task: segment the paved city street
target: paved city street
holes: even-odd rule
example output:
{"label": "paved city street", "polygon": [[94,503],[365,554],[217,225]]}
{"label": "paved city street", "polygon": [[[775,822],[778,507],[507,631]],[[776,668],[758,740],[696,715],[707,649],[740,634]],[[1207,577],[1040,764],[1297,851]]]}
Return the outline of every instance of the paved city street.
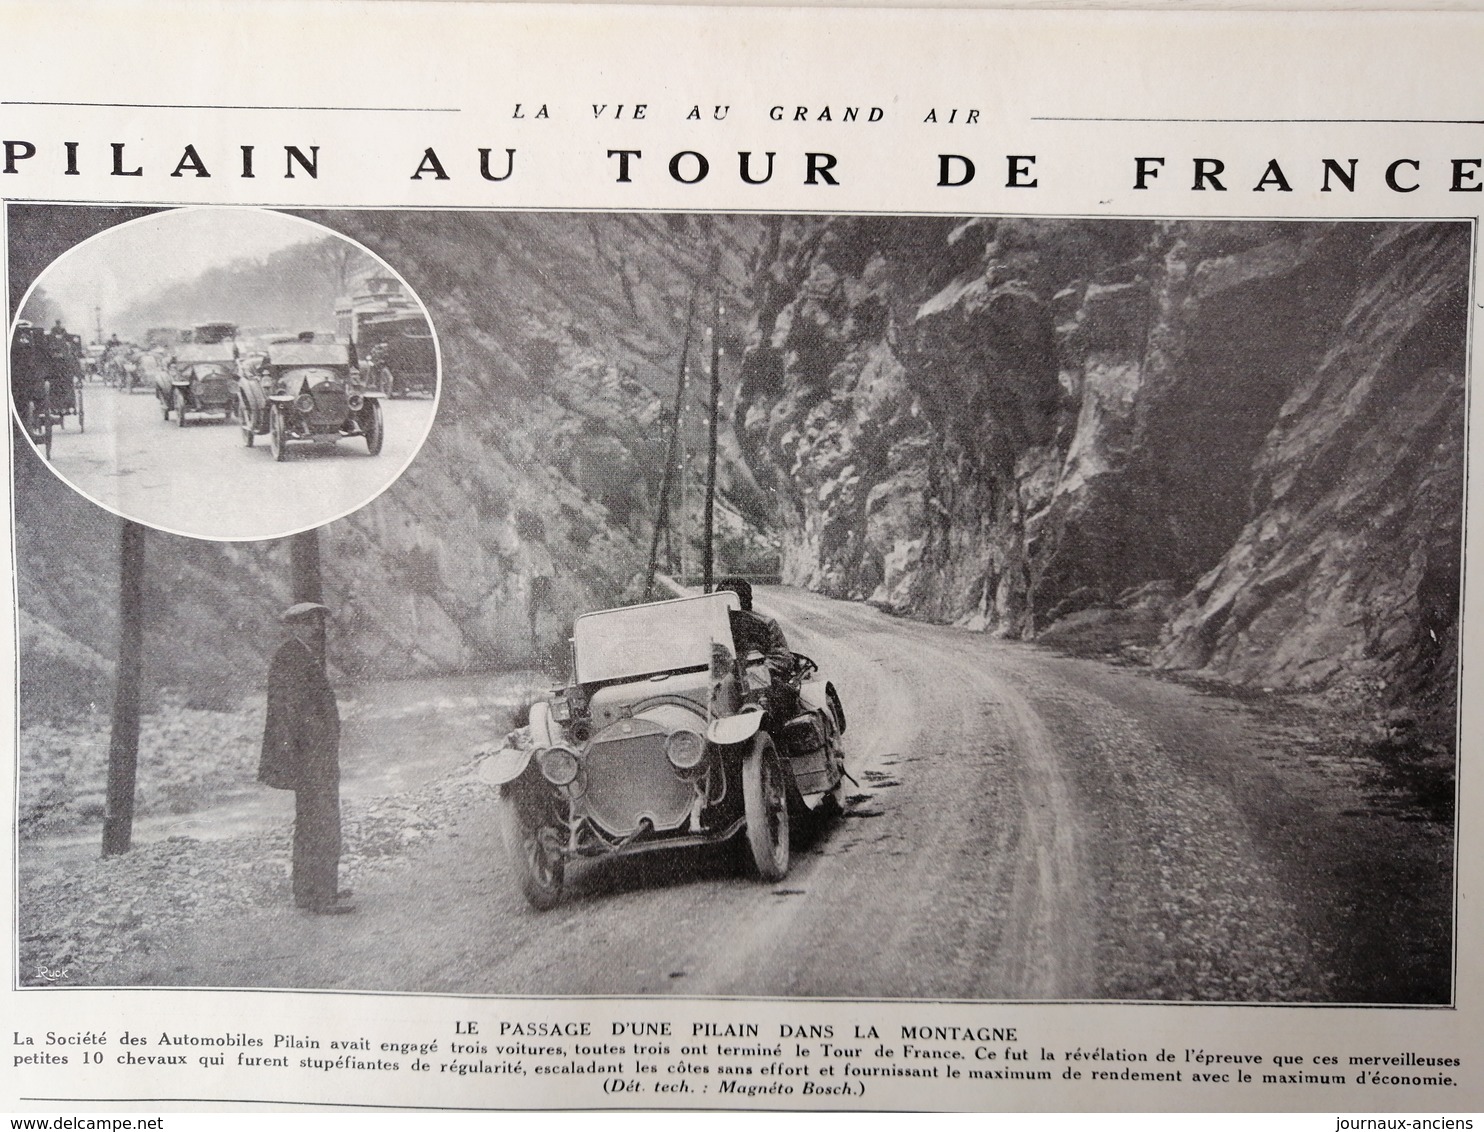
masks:
{"label": "paved city street", "polygon": [[58,474],[89,498],[129,518],[171,532],[216,539],[243,540],[278,536],[325,523],[363,505],[392,483],[420,446],[436,409],[432,398],[384,400],[385,444],[379,456],[369,458],[363,437],[347,438],[332,443],[291,442],[285,462],[274,462],[266,436],[258,436],[254,448],[246,448],[238,422],[192,413],[184,427],[163,418],[161,404],[149,389],[124,392],[98,384],[85,387],[86,431],[78,434],[74,417],[53,435],[52,465]]}

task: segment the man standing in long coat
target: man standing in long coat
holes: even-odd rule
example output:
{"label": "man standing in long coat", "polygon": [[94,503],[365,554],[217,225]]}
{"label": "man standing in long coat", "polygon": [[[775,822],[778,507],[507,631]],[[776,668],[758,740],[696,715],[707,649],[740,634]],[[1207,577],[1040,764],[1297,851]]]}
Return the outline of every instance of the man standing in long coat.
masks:
{"label": "man standing in long coat", "polygon": [[338,751],[340,724],[336,700],[318,650],[326,606],[305,601],[289,608],[281,618],[291,634],[274,656],[269,669],[266,723],[258,781],[275,788],[295,790],[296,802],[292,858],[292,886],[296,905],[318,914],[336,914],[354,911],[354,906],[339,897],[338,865],[341,848]]}

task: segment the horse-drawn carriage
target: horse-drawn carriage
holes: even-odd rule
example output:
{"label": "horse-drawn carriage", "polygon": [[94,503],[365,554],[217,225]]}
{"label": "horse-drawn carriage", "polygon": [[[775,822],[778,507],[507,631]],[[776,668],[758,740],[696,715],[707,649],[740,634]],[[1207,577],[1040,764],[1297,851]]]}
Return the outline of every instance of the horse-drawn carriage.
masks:
{"label": "horse-drawn carriage", "polygon": [[20,322],[12,337],[11,364],[13,398],[18,418],[36,447],[50,459],[53,429],[65,427],[67,416],[75,416],[80,432],[86,425],[80,345],[76,336],[58,331],[49,334],[28,323]]}

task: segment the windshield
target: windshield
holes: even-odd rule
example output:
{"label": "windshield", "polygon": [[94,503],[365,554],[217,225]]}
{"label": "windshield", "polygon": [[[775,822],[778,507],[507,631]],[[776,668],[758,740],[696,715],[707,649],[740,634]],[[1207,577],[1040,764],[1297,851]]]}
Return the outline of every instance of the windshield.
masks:
{"label": "windshield", "polygon": [[235,325],[230,323],[209,323],[196,325],[193,330],[193,337],[195,342],[201,344],[218,344],[234,337],[236,329]]}
{"label": "windshield", "polygon": [[736,595],[727,591],[703,596],[603,611],[579,617],[574,626],[574,648],[576,660],[576,681],[581,684],[615,680],[689,668],[703,668],[712,664],[712,642],[723,644],[730,651],[734,650],[727,610],[740,608]]}

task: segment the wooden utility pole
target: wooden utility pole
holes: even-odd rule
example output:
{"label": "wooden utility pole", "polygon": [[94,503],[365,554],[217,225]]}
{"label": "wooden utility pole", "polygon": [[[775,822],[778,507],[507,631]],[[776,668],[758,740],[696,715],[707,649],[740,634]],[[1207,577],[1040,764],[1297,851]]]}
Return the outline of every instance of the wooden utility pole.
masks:
{"label": "wooden utility pole", "polygon": [[717,259],[713,254],[713,303],[711,329],[709,423],[705,502],[703,512],[703,592],[711,593],[714,580],[714,523],[718,450],[718,427],[720,392],[720,323],[721,307],[720,282],[716,275]]}
{"label": "wooden utility pole", "polygon": [[[304,602],[323,603],[319,535],[317,528],[291,535],[290,547],[292,604]],[[315,650],[318,661],[323,666],[326,660],[325,617],[316,618],[317,630],[315,640]]]}
{"label": "wooden utility pole", "polygon": [[102,843],[104,857],[128,852],[131,846],[140,728],[140,696],[143,655],[143,585],[145,562],[145,528],[125,519],[121,532],[120,546],[119,637]]}
{"label": "wooden utility pole", "polygon": [[693,547],[690,542],[688,516],[690,469],[693,453],[687,451],[682,454],[678,473],[680,502],[679,509],[680,516],[677,534],[680,545],[680,583],[687,586],[692,575],[692,559]]}
{"label": "wooden utility pole", "polygon": [[[692,286],[688,304],[677,376],[677,391],[670,418],[670,430],[654,529],[650,545],[644,595],[646,602],[652,596],[661,530],[665,531],[668,540],[670,525],[670,492],[676,469],[679,434],[688,375],[688,357],[693,331],[694,315],[699,283]],[[682,491],[682,513],[684,504]]]}

